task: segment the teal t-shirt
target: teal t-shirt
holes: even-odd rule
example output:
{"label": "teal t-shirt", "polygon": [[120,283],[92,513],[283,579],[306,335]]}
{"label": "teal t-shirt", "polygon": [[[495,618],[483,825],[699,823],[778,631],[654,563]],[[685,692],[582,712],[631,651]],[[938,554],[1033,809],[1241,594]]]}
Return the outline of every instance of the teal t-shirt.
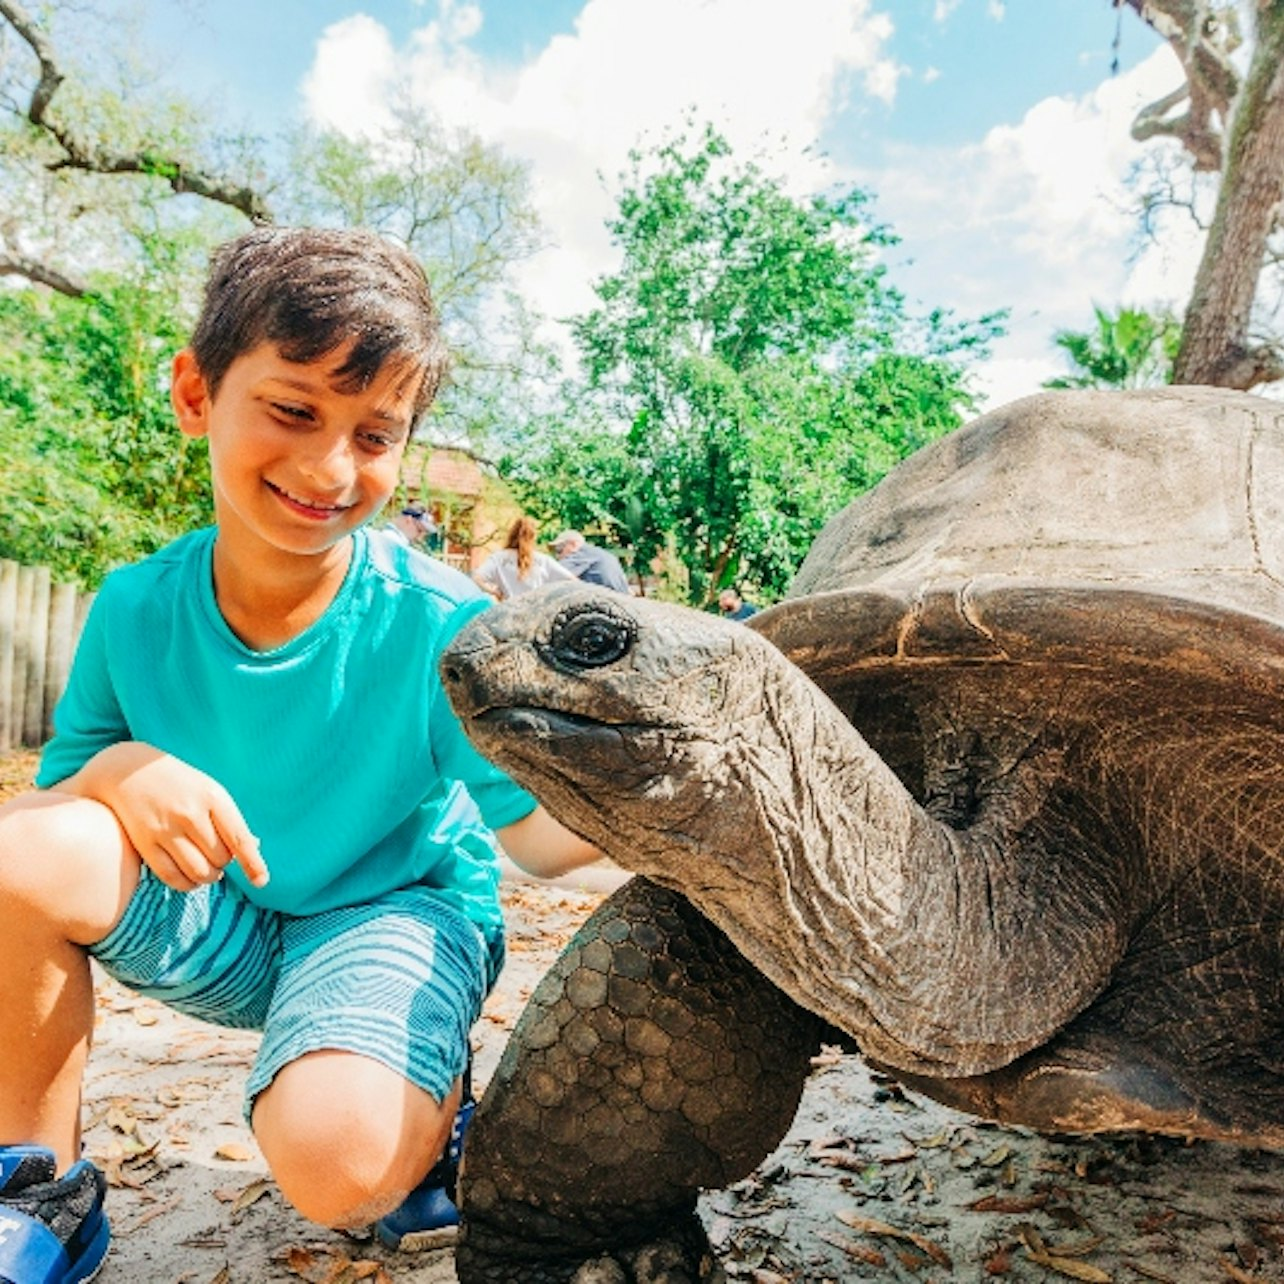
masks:
{"label": "teal t-shirt", "polygon": [[233,865],[227,873],[253,902],[297,916],[363,901],[411,883],[429,886],[488,929],[500,924],[496,849],[490,831],[530,814],[536,801],[473,750],[445,696],[437,671],[438,658],[455,631],[490,603],[468,578],[379,531],[357,531],[349,570],[333,602],[314,625],[278,649],[260,652],[244,646],[223,621],[214,597],[212,563],[215,529],[192,532],[145,560],[111,573],[93,603],[36,781],[52,788],[105,747],[123,740],[142,740],[205,772],[226,788],[258,838],[272,878],[265,888],[254,889]]}

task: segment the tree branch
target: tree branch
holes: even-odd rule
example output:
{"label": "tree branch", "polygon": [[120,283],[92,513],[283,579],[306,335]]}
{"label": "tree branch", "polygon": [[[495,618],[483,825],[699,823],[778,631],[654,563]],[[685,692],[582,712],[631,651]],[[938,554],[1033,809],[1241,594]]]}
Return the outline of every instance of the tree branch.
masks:
{"label": "tree branch", "polygon": [[[1222,167],[1222,135],[1214,120],[1224,127],[1241,84],[1229,55],[1239,43],[1239,31],[1216,22],[1206,0],[1113,0],[1115,8],[1129,7],[1167,41],[1181,63],[1186,76],[1186,85],[1140,110],[1131,131],[1139,142],[1158,135],[1177,137],[1191,155],[1198,170],[1214,172]],[[1169,116],[1170,110],[1183,100],[1189,100],[1188,110],[1178,118]]]}
{"label": "tree branch", "polygon": [[1256,343],[1250,336],[1252,310],[1268,248],[1284,199],[1284,0],[1259,0],[1256,17],[1256,46],[1231,124],[1217,206],[1185,315],[1181,344],[1174,367],[1174,383],[1215,385],[1245,389],[1279,376],[1279,352]]}
{"label": "tree branch", "polygon": [[481,453],[472,447],[454,440],[435,438],[423,438],[415,437],[413,445],[430,453],[437,451],[459,453],[493,475],[499,476],[499,466],[489,455]]}
{"label": "tree branch", "polygon": [[0,0],[0,12],[34,53],[39,63],[41,75],[28,107],[27,116],[32,123],[42,127],[47,107],[65,78],[57,67],[52,46],[35,21],[16,0]]}
{"label": "tree branch", "polygon": [[1199,382],[1215,386],[1243,390],[1284,379],[1284,351],[1276,344],[1229,348],[1219,355],[1218,363],[1201,371]]}
{"label": "tree branch", "polygon": [[182,160],[148,150],[122,151],[99,144],[90,145],[67,126],[59,122],[50,110],[53,99],[66,78],[47,35],[19,0],[0,0],[0,17],[6,19],[36,57],[41,73],[25,113],[27,119],[59,144],[65,156],[50,166],[52,170],[68,168],[103,174],[135,174],[161,178],[176,194],[191,193],[238,210],[257,224],[273,221],[265,200],[251,188],[185,164]]}
{"label": "tree branch", "polygon": [[45,285],[59,293],[75,298],[82,297],[88,290],[83,283],[72,279],[40,262],[18,255],[0,251],[0,276],[20,276],[37,283]]}

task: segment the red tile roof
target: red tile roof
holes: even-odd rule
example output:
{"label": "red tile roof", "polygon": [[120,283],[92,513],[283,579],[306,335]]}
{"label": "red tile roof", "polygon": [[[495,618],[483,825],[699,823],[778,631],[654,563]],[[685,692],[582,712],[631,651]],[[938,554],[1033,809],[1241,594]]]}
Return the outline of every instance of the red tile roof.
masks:
{"label": "red tile roof", "polygon": [[430,457],[424,475],[424,483],[428,490],[463,496],[479,496],[483,488],[483,477],[479,465],[468,456],[443,450],[435,450]]}

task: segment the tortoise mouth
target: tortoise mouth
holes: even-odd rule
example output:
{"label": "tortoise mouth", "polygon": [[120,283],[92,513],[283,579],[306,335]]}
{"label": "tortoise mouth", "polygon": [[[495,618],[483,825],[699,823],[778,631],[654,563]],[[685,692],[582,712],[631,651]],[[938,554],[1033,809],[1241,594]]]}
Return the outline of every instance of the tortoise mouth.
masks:
{"label": "tortoise mouth", "polygon": [[540,706],[514,705],[510,706],[493,706],[474,716],[473,721],[486,729],[494,729],[543,740],[557,740],[574,739],[579,742],[611,743],[662,729],[657,727],[631,722],[608,722],[581,714]]}

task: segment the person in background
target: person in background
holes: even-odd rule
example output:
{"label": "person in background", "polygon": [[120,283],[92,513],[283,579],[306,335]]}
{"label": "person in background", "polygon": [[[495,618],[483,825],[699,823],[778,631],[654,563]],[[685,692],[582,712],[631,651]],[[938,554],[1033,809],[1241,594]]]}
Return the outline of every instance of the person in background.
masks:
{"label": "person in background", "polygon": [[436,536],[438,528],[431,516],[421,505],[411,502],[401,508],[390,524],[390,528],[406,545],[413,547],[424,547]]}
{"label": "person in background", "polygon": [[719,594],[719,610],[724,617],[733,620],[742,621],[755,614],[758,608],[745,601],[736,589],[728,587]]}
{"label": "person in background", "polygon": [[551,546],[561,565],[585,583],[596,584],[626,594],[630,593],[629,584],[618,559],[608,551],[586,541],[581,532],[568,528],[558,535]]}
{"label": "person in background", "polygon": [[494,553],[478,568],[473,577],[477,584],[497,599],[502,600],[517,596],[556,581],[573,581],[576,577],[553,558],[535,549],[538,525],[527,515],[516,519],[509,529],[504,548]]}
{"label": "person in background", "polygon": [[374,1228],[389,1247],[435,1244],[459,1222],[452,1198],[468,1101],[469,1031],[505,957],[497,843],[529,873],[554,878],[599,856],[474,750],[445,696],[436,661],[457,630],[491,605],[468,578],[371,526],[395,492],[409,435],[436,395],[447,359],[423,267],[404,248],[366,231],[261,226],[216,251],[192,342],[173,359],[170,396],[181,433],[208,441],[215,522],[108,576],[89,613],[33,790],[0,807],[0,1003],[10,1034],[0,1066],[0,1277],[28,1284],[77,1284],[95,1274],[109,1246],[105,1175],[81,1153],[81,1085],[95,1022],[91,958],[123,984],[199,1019],[263,1032],[245,1091],[246,1114],[278,1189],[305,1217],[333,1228]]}

